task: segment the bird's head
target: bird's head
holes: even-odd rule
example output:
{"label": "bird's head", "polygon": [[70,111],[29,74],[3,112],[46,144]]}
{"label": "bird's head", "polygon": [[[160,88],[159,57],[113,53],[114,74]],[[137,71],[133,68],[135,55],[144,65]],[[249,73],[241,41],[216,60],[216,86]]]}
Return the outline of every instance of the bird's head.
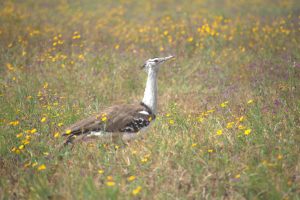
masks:
{"label": "bird's head", "polygon": [[173,56],[169,55],[171,56],[156,58],[149,59],[144,63],[145,64],[141,67],[147,71],[150,69],[152,69],[156,71],[158,71],[160,64],[164,63],[164,62],[173,58],[175,57]]}

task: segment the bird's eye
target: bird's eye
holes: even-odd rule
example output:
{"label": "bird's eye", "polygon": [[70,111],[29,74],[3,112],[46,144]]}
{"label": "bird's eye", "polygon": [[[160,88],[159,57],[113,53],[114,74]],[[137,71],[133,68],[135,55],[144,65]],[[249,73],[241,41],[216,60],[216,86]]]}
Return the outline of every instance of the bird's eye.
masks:
{"label": "bird's eye", "polygon": [[159,60],[154,60],[155,63],[159,62],[157,61]]}

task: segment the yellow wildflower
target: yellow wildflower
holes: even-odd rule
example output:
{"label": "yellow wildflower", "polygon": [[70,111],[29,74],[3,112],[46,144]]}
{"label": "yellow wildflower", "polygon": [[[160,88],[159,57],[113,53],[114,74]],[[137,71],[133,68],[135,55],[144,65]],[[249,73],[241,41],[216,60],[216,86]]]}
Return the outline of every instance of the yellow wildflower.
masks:
{"label": "yellow wildflower", "polygon": [[209,33],[211,29],[210,28],[210,27],[206,25],[205,27],[205,31],[208,33]]}
{"label": "yellow wildflower", "polygon": [[98,170],[99,175],[100,174],[103,174],[104,172],[104,170],[100,170],[102,169]]}
{"label": "yellow wildflower", "polygon": [[71,130],[69,129],[64,132],[67,134],[67,135],[71,133]]}
{"label": "yellow wildflower", "polygon": [[80,39],[82,37],[80,35],[76,30],[73,34],[73,35],[72,39],[76,40],[74,39]]}
{"label": "yellow wildflower", "polygon": [[244,116],[240,116],[242,117],[238,118],[239,122],[240,122],[244,121],[245,117]]}
{"label": "yellow wildflower", "polygon": [[141,161],[143,163],[145,163],[149,160],[146,158],[142,158]]}
{"label": "yellow wildflower", "polygon": [[59,122],[57,126],[59,127],[63,126],[63,123],[60,122],[60,124]]}
{"label": "yellow wildflower", "polygon": [[6,65],[7,69],[11,71],[15,71],[14,66],[13,68],[12,64],[8,63]]}
{"label": "yellow wildflower", "polygon": [[30,130],[30,133],[33,134],[37,132],[37,129],[33,128],[35,129]]}
{"label": "yellow wildflower", "polygon": [[37,96],[40,97],[42,96],[42,92],[40,91],[39,90]]}
{"label": "yellow wildflower", "polygon": [[220,129],[221,130],[217,130],[216,134],[218,135],[222,135],[223,133],[224,132]]}
{"label": "yellow wildflower", "polygon": [[57,133],[54,133],[54,138],[58,138],[60,136],[59,132],[55,132]]}
{"label": "yellow wildflower", "polygon": [[207,113],[212,113],[216,111],[213,109],[209,110],[208,109]]}
{"label": "yellow wildflower", "polygon": [[245,126],[241,125],[240,126],[239,124],[238,129],[242,130],[246,128]]}
{"label": "yellow wildflower", "polygon": [[30,140],[26,139],[27,140],[22,140],[22,144],[25,145],[29,144],[30,142]]}
{"label": "yellow wildflower", "polygon": [[197,146],[197,143],[194,143],[190,146],[195,147]]}
{"label": "yellow wildflower", "polygon": [[113,181],[107,181],[106,184],[107,186],[111,187],[115,185],[115,182]]}
{"label": "yellow wildflower", "polygon": [[208,149],[208,152],[211,153],[214,151],[212,149]]}
{"label": "yellow wildflower", "polygon": [[24,149],[25,145],[21,144],[23,145],[21,145],[18,147],[20,151],[21,150]]}
{"label": "yellow wildflower", "polygon": [[227,106],[228,102],[229,101],[226,101],[222,103],[219,105],[223,108]]}
{"label": "yellow wildflower", "polygon": [[17,120],[15,121],[13,121],[9,123],[10,125],[15,126],[19,125],[19,121]]}
{"label": "yellow wildflower", "polygon": [[132,191],[133,196],[134,195],[137,195],[139,192],[140,194],[140,192],[142,188],[143,187],[139,186],[137,188]]}
{"label": "yellow wildflower", "polygon": [[136,179],[136,177],[135,176],[131,176],[127,178],[128,181],[132,181]]}
{"label": "yellow wildflower", "polygon": [[194,38],[193,40],[193,37],[189,37],[188,39],[187,37],[187,42],[193,42]]}
{"label": "yellow wildflower", "polygon": [[200,117],[197,118],[198,122],[203,122],[204,118]]}
{"label": "yellow wildflower", "polygon": [[104,122],[107,121],[107,117],[105,116],[104,116],[100,119]]}
{"label": "yellow wildflower", "polygon": [[234,123],[235,122],[228,122],[226,127],[227,129],[231,129],[233,127]]}
{"label": "yellow wildflower", "polygon": [[23,133],[20,133],[15,136],[18,138],[19,138],[23,136]]}
{"label": "yellow wildflower", "polygon": [[284,157],[280,154],[278,154],[277,159],[280,160]]}
{"label": "yellow wildflower", "polygon": [[240,177],[240,174],[238,174],[234,177],[237,179],[241,178]]}
{"label": "yellow wildflower", "polygon": [[47,167],[43,164],[39,166],[38,169],[40,171],[47,169],[45,168]]}
{"label": "yellow wildflower", "polygon": [[173,125],[174,124],[174,120],[170,119],[169,122],[169,124]]}
{"label": "yellow wildflower", "polygon": [[244,133],[245,135],[249,135],[250,134],[252,130],[250,129],[248,129],[244,131]]}
{"label": "yellow wildflower", "polygon": [[83,54],[81,54],[77,57],[81,60],[84,60],[85,59]]}
{"label": "yellow wildflower", "polygon": [[46,117],[44,117],[40,120],[42,123],[46,121]]}
{"label": "yellow wildflower", "polygon": [[247,101],[247,104],[249,104],[253,103],[253,100],[251,99]]}

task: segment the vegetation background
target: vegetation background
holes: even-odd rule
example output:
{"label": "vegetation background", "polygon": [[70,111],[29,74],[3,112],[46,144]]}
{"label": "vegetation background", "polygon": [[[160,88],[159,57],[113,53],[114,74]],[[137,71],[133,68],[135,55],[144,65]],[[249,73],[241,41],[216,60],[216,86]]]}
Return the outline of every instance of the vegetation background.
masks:
{"label": "vegetation background", "polygon": [[[0,122],[1,126],[0,143],[0,199],[273,199],[300,199],[300,97],[300,2],[296,0],[242,0],[238,1],[226,0],[159,0],[155,1],[137,0],[100,1],[92,0],[63,0],[35,1],[6,0],[0,2],[0,105],[1,109]],[[139,68],[147,58],[176,54],[176,60],[163,65],[159,75],[159,100],[158,117],[145,136],[124,146],[120,144],[81,144],[71,149],[67,148],[59,152],[57,148],[63,141],[61,135],[65,126],[114,104],[141,101],[147,75]]]}

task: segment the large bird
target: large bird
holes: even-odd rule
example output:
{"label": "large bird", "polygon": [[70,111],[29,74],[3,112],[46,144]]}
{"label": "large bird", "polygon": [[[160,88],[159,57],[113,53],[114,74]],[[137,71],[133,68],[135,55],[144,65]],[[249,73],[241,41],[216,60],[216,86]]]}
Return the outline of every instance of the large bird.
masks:
{"label": "large bird", "polygon": [[112,106],[105,109],[100,113],[77,122],[67,128],[63,134],[66,138],[65,145],[80,140],[89,140],[95,138],[100,138],[106,140],[104,141],[119,139],[126,141],[135,138],[139,135],[139,132],[144,130],[156,119],[157,99],[157,75],[161,64],[170,59],[174,56],[168,56],[166,57],[148,59],[144,64],[143,67],[148,74],[144,95],[143,99],[140,103],[130,104],[125,104]]}

